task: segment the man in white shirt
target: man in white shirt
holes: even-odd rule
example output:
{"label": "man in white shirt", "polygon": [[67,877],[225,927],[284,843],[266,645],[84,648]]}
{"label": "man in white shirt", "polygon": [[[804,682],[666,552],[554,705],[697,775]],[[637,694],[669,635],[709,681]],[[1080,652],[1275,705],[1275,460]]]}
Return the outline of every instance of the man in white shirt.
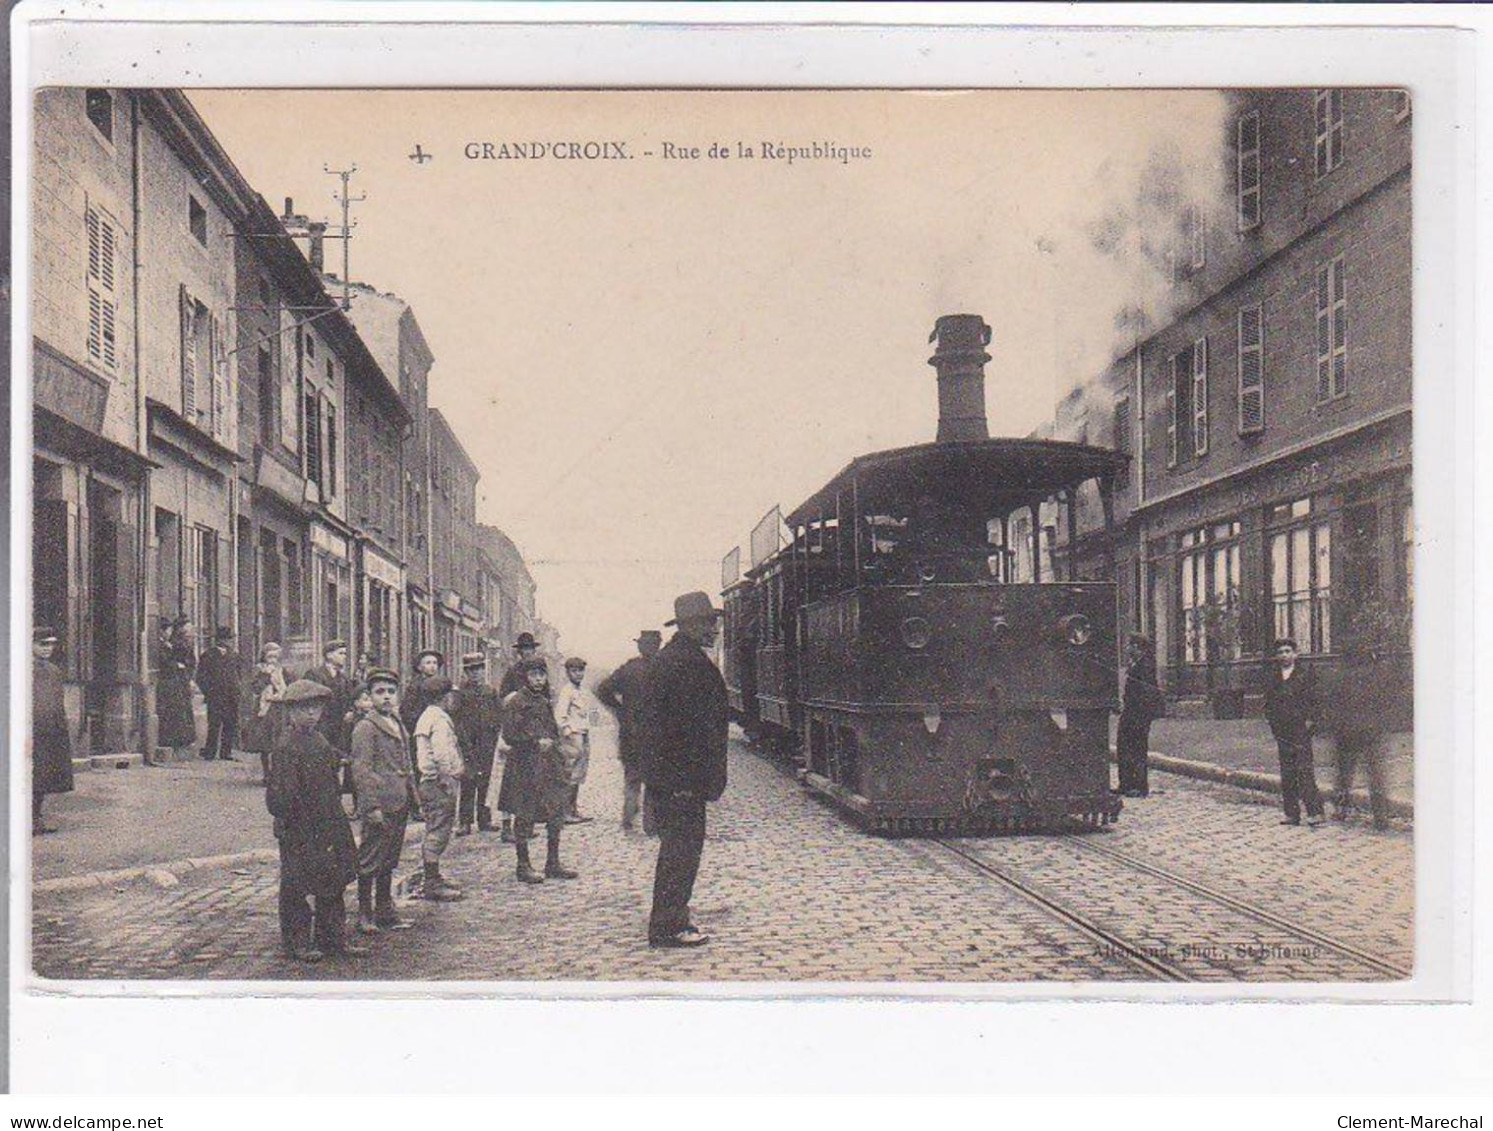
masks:
{"label": "man in white shirt", "polygon": [[590,821],[591,817],[582,815],[578,809],[578,795],[580,786],[585,780],[589,764],[589,734],[591,723],[596,716],[600,705],[591,692],[582,687],[587,661],[578,657],[571,657],[564,662],[568,681],[556,697],[555,714],[562,742],[571,770],[571,793],[565,823],[572,824]]}
{"label": "man in white shirt", "polygon": [[416,722],[415,733],[420,802],[426,826],[422,849],[423,869],[423,898],[436,901],[452,901],[464,898],[461,889],[443,878],[440,871],[440,859],[450,841],[459,801],[460,781],[465,770],[455,728],[451,716],[458,698],[448,678],[438,676],[427,680],[424,687],[430,700]]}

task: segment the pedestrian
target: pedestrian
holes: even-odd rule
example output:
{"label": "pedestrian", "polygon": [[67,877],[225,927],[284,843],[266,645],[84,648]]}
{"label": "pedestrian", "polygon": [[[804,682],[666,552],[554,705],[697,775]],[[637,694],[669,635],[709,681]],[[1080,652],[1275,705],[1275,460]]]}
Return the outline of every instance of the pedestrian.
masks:
{"label": "pedestrian", "polygon": [[327,688],[332,694],[326,701],[317,728],[332,748],[338,752],[342,794],[352,794],[353,788],[350,771],[348,714],[357,695],[357,685],[347,673],[349,646],[344,640],[332,640],[323,647],[323,662],[306,673],[304,677]]}
{"label": "pedestrian", "polygon": [[567,680],[557,696],[554,709],[571,786],[565,814],[565,823],[572,824],[589,822],[592,818],[581,814],[578,807],[579,790],[588,773],[590,748],[590,728],[599,708],[593,694],[582,686],[587,665],[583,658],[572,656],[564,664]]}
{"label": "pedestrian", "polygon": [[624,663],[605,678],[595,689],[596,698],[617,717],[619,730],[618,748],[624,776],[624,794],[621,824],[624,831],[632,831],[641,808],[645,835],[654,835],[653,807],[644,800],[643,764],[648,745],[644,733],[644,686],[648,669],[661,648],[662,634],[656,630],[642,630],[635,642],[640,653]]}
{"label": "pedestrian", "polygon": [[1351,795],[1357,768],[1361,762],[1366,772],[1373,826],[1379,830],[1388,826],[1388,802],[1385,779],[1385,747],[1389,728],[1386,718],[1386,707],[1390,699],[1385,658],[1377,647],[1358,641],[1350,641],[1344,652],[1342,667],[1327,709],[1326,727],[1334,740],[1336,767],[1334,795],[1334,819],[1345,820],[1355,807]]}
{"label": "pedestrian", "polygon": [[1122,796],[1136,798],[1148,796],[1148,763],[1149,733],[1152,722],[1165,714],[1165,700],[1158,681],[1154,652],[1149,638],[1140,633],[1130,633],[1126,647],[1127,663],[1116,748],[1119,788]]}
{"label": "pedestrian", "polygon": [[412,926],[397,914],[392,897],[393,873],[400,861],[407,827],[410,771],[407,756],[407,736],[397,713],[399,678],[393,671],[373,667],[368,674],[367,692],[373,709],[353,725],[351,736],[351,765],[361,834],[358,849],[358,926],[361,933],[375,934],[385,930],[403,930]]}
{"label": "pedestrian", "polygon": [[652,947],[694,947],[710,942],[708,935],[691,924],[689,906],[706,836],[706,803],[720,799],[726,786],[729,707],[723,678],[707,654],[716,642],[721,611],[712,606],[708,594],[697,590],[676,598],[674,619],[666,623],[678,630],[649,667],[645,688],[646,731],[652,744],[644,773],[648,792],[654,798],[660,841],[648,934]]}
{"label": "pedestrian", "polygon": [[[517,878],[524,883],[541,883],[545,878],[574,879],[579,873],[564,866],[560,857],[560,843],[566,807],[570,797],[570,783],[560,745],[560,737],[549,696],[547,667],[541,659],[529,659],[520,663],[525,686],[503,700],[503,733],[509,748],[504,780],[510,792],[515,821],[514,840],[517,847]],[[533,870],[528,846],[535,824],[544,824],[547,836],[547,854],[543,877]]]}
{"label": "pedestrian", "polygon": [[502,703],[497,691],[486,679],[487,662],[485,653],[473,652],[462,656],[463,682],[459,689],[457,712],[454,718],[466,772],[461,781],[457,835],[463,836],[471,834],[474,817],[479,832],[492,831],[492,812],[487,803],[493,761],[502,723]]}
{"label": "pedestrian", "polygon": [[[538,649],[537,642],[531,633],[521,631],[515,639],[514,649],[518,659],[505,672],[499,684],[499,700],[504,704],[512,693],[526,686],[523,667],[526,662],[536,657]],[[498,808],[502,817],[501,840],[508,843],[514,839],[514,811],[508,769],[509,761],[506,755],[507,740],[500,735],[499,750],[505,753],[504,764],[498,792]]]}
{"label": "pedestrian", "polygon": [[59,642],[56,632],[48,626],[38,626],[33,630],[32,801],[32,835],[48,834],[58,830],[44,823],[43,806],[46,795],[71,792],[74,788],[70,731],[65,709],[63,671],[54,661]]}
{"label": "pedestrian", "polygon": [[243,682],[242,661],[232,646],[234,635],[231,628],[224,626],[217,628],[213,643],[199,655],[195,671],[195,681],[205,700],[207,709],[207,731],[205,744],[200,753],[202,760],[236,761],[233,751],[237,735],[240,691]]}
{"label": "pedestrian", "polygon": [[446,677],[436,676],[426,680],[424,689],[431,698],[415,726],[419,780],[419,796],[426,827],[422,848],[423,873],[421,887],[423,899],[435,901],[452,901],[464,898],[462,890],[442,877],[440,866],[441,858],[450,841],[459,801],[459,784],[464,771],[459,744],[451,717],[457,701],[457,694]]}
{"label": "pedestrian", "polygon": [[444,663],[444,655],[435,649],[425,649],[416,654],[415,661],[415,670],[400,701],[400,718],[409,737],[409,760],[412,782],[416,783],[416,792],[412,793],[410,815],[412,821],[418,822],[423,820],[418,794],[419,775],[414,734],[420,717],[430,700],[426,685],[440,676]]}
{"label": "pedestrian", "polygon": [[318,727],[331,693],[325,686],[304,678],[289,685],[282,700],[285,723],[271,761],[266,803],[274,821],[280,854],[279,917],[285,954],[299,962],[317,962],[325,955],[354,955],[367,953],[366,948],[346,939],[344,891],[357,874],[357,850],[340,801],[337,772],[338,757]]}
{"label": "pedestrian", "polygon": [[282,700],[288,684],[282,661],[282,648],[277,642],[267,642],[260,650],[259,658],[249,683],[240,743],[245,751],[259,754],[267,782],[270,756],[274,748],[280,717],[279,704]]}
{"label": "pedestrian", "polygon": [[1300,825],[1300,807],[1305,806],[1309,827],[1316,827],[1322,823],[1324,808],[1315,780],[1312,740],[1318,717],[1317,687],[1313,672],[1298,663],[1297,645],[1293,639],[1282,637],[1273,642],[1275,668],[1267,677],[1265,692],[1265,714],[1278,746],[1281,771],[1281,791],[1285,825]]}
{"label": "pedestrian", "polygon": [[149,764],[158,765],[185,758],[197,740],[197,733],[193,702],[192,677],[196,669],[196,657],[193,623],[183,615],[169,623],[163,634],[158,654],[157,708],[158,724],[157,747],[171,750],[171,757],[164,759],[158,754]]}

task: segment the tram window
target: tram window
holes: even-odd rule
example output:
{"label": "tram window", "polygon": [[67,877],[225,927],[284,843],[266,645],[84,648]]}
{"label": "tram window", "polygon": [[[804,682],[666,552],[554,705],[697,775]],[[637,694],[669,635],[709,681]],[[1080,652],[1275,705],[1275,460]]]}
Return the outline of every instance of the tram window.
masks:
{"label": "tram window", "polygon": [[868,515],[863,518],[868,528],[868,544],[870,554],[882,556],[895,554],[904,538],[908,527],[908,519],[904,517],[899,518],[891,515]]}

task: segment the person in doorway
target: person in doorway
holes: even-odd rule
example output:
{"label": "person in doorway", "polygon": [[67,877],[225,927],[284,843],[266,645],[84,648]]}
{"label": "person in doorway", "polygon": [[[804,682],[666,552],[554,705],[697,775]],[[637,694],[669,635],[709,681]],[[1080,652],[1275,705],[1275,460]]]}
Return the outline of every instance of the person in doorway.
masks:
{"label": "person in doorway", "polygon": [[1158,682],[1154,651],[1148,638],[1141,633],[1130,633],[1126,647],[1127,663],[1116,748],[1119,788],[1122,796],[1136,798],[1148,796],[1148,757],[1149,733],[1152,722],[1164,714],[1164,697]]}
{"label": "person in doorway", "polygon": [[566,683],[560,690],[554,708],[567,768],[567,775],[571,783],[565,818],[567,824],[590,822],[591,818],[580,813],[578,806],[579,790],[588,773],[590,748],[590,726],[598,708],[595,697],[582,686],[587,665],[581,657],[570,657],[565,661]]}
{"label": "person in doorway", "polygon": [[461,783],[457,835],[463,836],[471,834],[474,818],[479,832],[492,831],[492,813],[487,800],[494,755],[502,725],[502,705],[497,691],[486,679],[487,663],[485,653],[473,652],[462,656],[463,682],[459,689],[459,702],[454,720],[466,770]]}
{"label": "person in doorway", "polygon": [[32,717],[32,836],[57,832],[56,828],[45,823],[43,816],[44,799],[47,795],[71,792],[74,788],[70,731],[65,708],[63,672],[55,661],[58,645],[57,633],[46,625],[33,629]]}
{"label": "person in doorway", "polygon": [[425,686],[431,698],[416,725],[417,762],[419,775],[419,796],[426,827],[422,848],[423,874],[421,885],[422,898],[433,901],[454,901],[464,898],[463,890],[443,877],[440,867],[441,859],[450,841],[459,801],[460,781],[465,772],[457,736],[451,716],[459,697],[448,679],[438,676],[427,680]]}
{"label": "person in doorway", "polygon": [[605,678],[595,691],[596,698],[617,717],[619,729],[618,747],[624,775],[624,796],[621,823],[624,831],[632,831],[641,808],[644,832],[650,836],[655,832],[652,809],[644,800],[643,764],[649,745],[644,732],[644,686],[651,663],[661,649],[662,637],[658,630],[642,630],[636,641],[639,654],[627,661]]}
{"label": "person in doorway", "polygon": [[[541,659],[522,661],[525,686],[503,700],[503,733],[509,749],[505,773],[515,820],[514,841],[517,847],[517,878],[522,882],[536,884],[551,879],[574,879],[579,874],[561,863],[560,843],[566,807],[570,798],[570,784],[560,743],[560,737],[549,695],[547,667]],[[547,858],[543,876],[532,868],[528,842],[537,823],[545,825],[547,836]]]}
{"label": "person in doorway", "polygon": [[237,737],[240,693],[243,680],[242,661],[232,646],[234,637],[232,629],[225,626],[217,629],[213,644],[204,650],[198,658],[195,671],[195,681],[205,700],[207,711],[207,735],[200,756],[203,760],[236,761],[233,751]]}
{"label": "person in doorway", "polygon": [[1305,806],[1309,827],[1316,827],[1322,823],[1324,808],[1315,779],[1312,741],[1318,718],[1317,688],[1313,672],[1298,663],[1297,643],[1291,638],[1279,638],[1274,643],[1275,668],[1267,677],[1264,706],[1266,717],[1277,743],[1281,770],[1281,792],[1285,825],[1301,825],[1301,807]]}
{"label": "person in doorway", "polygon": [[269,770],[269,760],[274,748],[280,719],[279,707],[289,683],[282,662],[282,648],[277,642],[268,642],[263,647],[249,684],[240,742],[245,751],[258,754],[267,782]]}
{"label": "person in doorway", "polygon": [[157,748],[171,751],[168,759],[157,754],[151,765],[184,759],[197,740],[192,687],[192,679],[197,663],[193,624],[187,617],[178,617],[169,624],[162,638],[158,663],[157,702],[158,730]]}
{"label": "person in doorway", "polygon": [[375,668],[368,672],[367,692],[373,708],[352,726],[351,765],[361,831],[358,849],[359,931],[367,934],[406,929],[411,925],[397,914],[392,897],[393,873],[400,861],[406,830],[410,789],[407,736],[397,714],[399,678],[393,671]]}
{"label": "person in doorway", "polygon": [[270,764],[270,778],[266,796],[280,850],[279,916],[285,954],[299,962],[317,963],[325,955],[354,955],[367,953],[366,948],[345,939],[345,888],[357,877],[357,850],[341,803],[337,776],[338,757],[318,727],[332,693],[323,685],[303,678],[289,685],[281,702],[286,721]]}
{"label": "person in doorway", "polygon": [[[518,659],[505,672],[500,681],[499,688],[499,701],[505,704],[510,695],[526,686],[523,665],[537,656],[538,644],[531,633],[521,631],[516,638],[514,648]],[[514,839],[514,828],[512,791],[508,781],[508,769],[509,761],[506,755],[507,740],[500,735],[499,750],[506,754],[498,794],[498,806],[502,819],[501,839],[506,843]]]}
{"label": "person in doorway", "polygon": [[712,606],[708,594],[696,590],[675,599],[675,618],[667,623],[678,630],[650,667],[645,687],[646,730],[652,743],[644,772],[648,793],[654,797],[660,841],[648,934],[652,947],[694,947],[710,942],[709,936],[691,923],[689,907],[705,841],[707,803],[720,799],[727,783],[728,699],[722,675],[707,654],[715,645],[722,611]]}

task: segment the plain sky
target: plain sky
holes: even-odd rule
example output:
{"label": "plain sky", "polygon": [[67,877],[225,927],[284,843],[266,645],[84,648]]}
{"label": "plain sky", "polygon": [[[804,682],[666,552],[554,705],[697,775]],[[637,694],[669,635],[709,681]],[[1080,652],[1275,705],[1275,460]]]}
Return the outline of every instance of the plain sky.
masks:
{"label": "plain sky", "polygon": [[[1217,196],[1223,98],[1212,92],[799,92],[197,91],[190,97],[242,172],[278,212],[288,195],[302,214],[339,221],[332,169],[356,165],[351,275],[411,302],[435,356],[429,391],[481,471],[477,518],[504,528],[522,549],[538,582],[540,612],[560,629],[562,648],[607,666],[629,655],[637,631],[666,621],[678,592],[719,589],[720,560],[775,503],[789,509],[857,454],[933,439],[937,400],[927,335],[941,313],[981,313],[994,329],[986,391],[991,434],[1021,436],[1051,416],[1055,395],[1095,375],[1108,359],[1116,312],[1155,286],[1131,232],[1110,256],[1094,251],[1087,236],[1098,220],[1149,223],[1141,188],[1154,184],[1159,153],[1171,187],[1191,196]],[[465,146],[537,141],[622,142],[629,160],[467,160]],[[860,161],[766,159],[763,143],[869,148]],[[701,159],[665,159],[664,143],[701,149]],[[340,273],[340,247],[331,243],[327,267]],[[711,160],[711,143],[722,143],[733,156]],[[432,161],[410,161],[417,143]]]}

